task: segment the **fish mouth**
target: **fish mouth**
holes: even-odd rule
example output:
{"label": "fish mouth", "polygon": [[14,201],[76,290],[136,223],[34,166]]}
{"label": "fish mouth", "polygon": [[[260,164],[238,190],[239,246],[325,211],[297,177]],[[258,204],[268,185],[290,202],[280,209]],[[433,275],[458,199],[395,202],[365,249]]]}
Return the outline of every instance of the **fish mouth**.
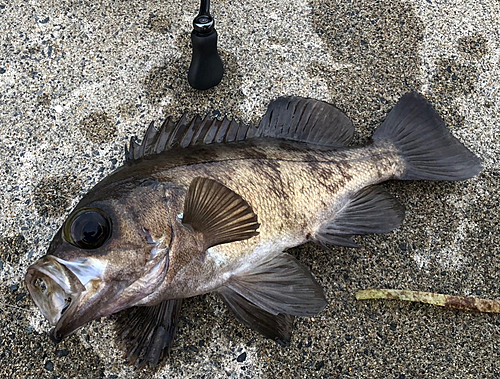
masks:
{"label": "fish mouth", "polygon": [[[41,259],[33,265],[29,267],[25,279],[28,290],[35,303],[41,312],[51,325],[56,327],[50,333],[51,339],[55,342],[59,342],[64,337],[76,331],[81,325],[69,326],[74,324],[74,316],[78,309],[83,296],[88,292],[85,281],[91,278],[88,271],[85,271],[84,267],[90,267],[82,262],[69,262],[53,256],[49,255]],[[91,279],[101,279],[95,277]]]}

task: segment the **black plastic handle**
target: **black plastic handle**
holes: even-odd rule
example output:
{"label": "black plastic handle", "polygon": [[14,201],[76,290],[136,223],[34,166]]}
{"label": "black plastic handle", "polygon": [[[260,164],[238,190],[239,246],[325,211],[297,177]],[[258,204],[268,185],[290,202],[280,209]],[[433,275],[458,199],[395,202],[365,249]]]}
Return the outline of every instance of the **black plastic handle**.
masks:
{"label": "black plastic handle", "polygon": [[217,42],[218,36],[214,26],[214,20],[209,11],[210,4],[208,0],[201,0],[200,11],[193,22],[193,29],[191,36],[193,51],[192,58],[188,74],[188,82],[194,89],[205,90],[211,88],[219,84],[222,78],[224,71],[224,67],[217,50]]}

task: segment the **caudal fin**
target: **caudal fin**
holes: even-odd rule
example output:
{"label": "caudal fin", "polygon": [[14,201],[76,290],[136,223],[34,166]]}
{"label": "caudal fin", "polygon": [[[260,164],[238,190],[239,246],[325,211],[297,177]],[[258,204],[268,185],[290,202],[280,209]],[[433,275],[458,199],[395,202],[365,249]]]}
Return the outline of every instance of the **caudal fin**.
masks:
{"label": "caudal fin", "polygon": [[480,160],[450,133],[446,127],[444,122],[430,103],[421,95],[415,92],[411,92],[404,95],[391,111],[383,123],[375,132],[372,138],[375,143],[382,142],[390,142],[398,148],[406,164],[403,173],[396,178],[404,180],[463,180],[476,176],[481,170]]}

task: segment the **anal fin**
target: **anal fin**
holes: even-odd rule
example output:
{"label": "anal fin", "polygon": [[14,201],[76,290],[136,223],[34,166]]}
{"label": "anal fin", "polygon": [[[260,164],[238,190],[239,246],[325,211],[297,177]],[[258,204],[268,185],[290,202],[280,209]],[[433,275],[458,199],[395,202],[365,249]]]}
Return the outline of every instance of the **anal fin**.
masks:
{"label": "anal fin", "polygon": [[321,227],[312,238],[321,245],[336,245],[352,247],[358,247],[352,240],[350,236],[374,233],[386,233],[391,231],[398,227],[402,222],[404,218],[404,207],[390,194],[381,187],[377,186],[373,186],[362,189],[351,199],[350,199],[338,213],[335,218]]}
{"label": "anal fin", "polygon": [[134,307],[121,312],[117,321],[118,343],[125,353],[125,357],[130,364],[140,368],[149,363],[153,365],[157,365],[165,354],[169,352],[174,338],[182,304],[182,299],[175,299],[171,300],[166,300],[154,306],[142,307]]}

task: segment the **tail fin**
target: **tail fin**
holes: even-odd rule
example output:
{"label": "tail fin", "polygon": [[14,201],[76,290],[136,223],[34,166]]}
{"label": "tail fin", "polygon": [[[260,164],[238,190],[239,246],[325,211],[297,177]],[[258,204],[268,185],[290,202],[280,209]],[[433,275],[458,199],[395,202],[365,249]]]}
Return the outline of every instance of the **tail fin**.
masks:
{"label": "tail fin", "polygon": [[374,142],[389,142],[395,145],[399,150],[406,163],[404,171],[397,179],[408,180],[465,180],[478,174],[481,170],[480,160],[454,137],[447,129],[443,120],[429,102],[420,94],[413,92],[404,95],[392,110],[382,124],[375,132],[372,138]]}

